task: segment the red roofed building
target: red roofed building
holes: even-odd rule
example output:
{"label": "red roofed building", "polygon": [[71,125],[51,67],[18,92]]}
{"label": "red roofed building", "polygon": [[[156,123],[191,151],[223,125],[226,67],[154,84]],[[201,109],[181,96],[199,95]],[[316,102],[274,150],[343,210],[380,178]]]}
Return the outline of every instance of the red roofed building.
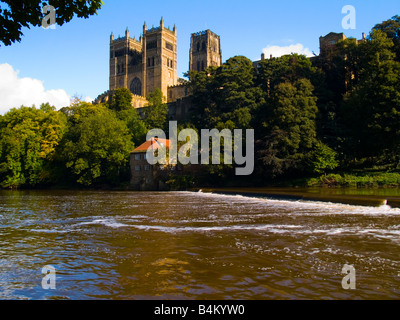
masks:
{"label": "red roofed building", "polygon": [[166,147],[168,151],[170,144],[170,140],[154,138],[148,141],[147,141],[141,145],[131,152],[130,158],[131,178],[131,187],[137,190],[159,190],[165,188],[163,181],[161,178],[162,174],[161,174],[166,168],[166,166],[158,165],[150,165],[147,160],[147,151],[153,149],[154,150]]}
{"label": "red roofed building", "polygon": [[165,146],[168,148],[169,148],[170,144],[170,140],[166,139],[165,139],[154,138],[148,141],[147,141],[135,149],[135,150],[131,152],[135,154],[140,153],[146,153],[149,148],[151,147],[155,149]]}

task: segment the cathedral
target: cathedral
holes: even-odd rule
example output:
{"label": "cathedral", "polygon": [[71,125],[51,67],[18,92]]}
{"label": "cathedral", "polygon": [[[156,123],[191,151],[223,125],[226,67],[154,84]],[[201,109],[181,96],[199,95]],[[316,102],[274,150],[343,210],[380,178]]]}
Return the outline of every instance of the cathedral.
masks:
{"label": "cathedral", "polygon": [[[175,25],[172,29],[165,26],[162,17],[159,27],[148,28],[144,22],[142,35],[137,39],[131,37],[127,28],[124,37],[115,38],[112,33],[110,37],[110,64],[109,91],[98,97],[96,103],[109,101],[112,97],[112,93],[119,88],[128,88],[133,95],[132,105],[139,110],[147,105],[146,97],[157,88],[161,90],[172,113],[171,118],[183,118],[188,110],[176,110],[185,109],[185,105],[179,102],[189,95],[184,79],[178,77],[177,72],[177,29]],[[222,66],[222,57],[220,37],[211,31],[207,30],[191,34],[191,39],[189,71],[202,71],[211,66]]]}
{"label": "cathedral", "polygon": [[[98,97],[94,103],[99,103],[111,101],[114,91],[120,88],[128,88],[133,95],[132,106],[138,110],[139,114],[143,117],[143,112],[148,103],[146,97],[157,88],[161,90],[169,109],[169,120],[186,120],[191,106],[190,95],[188,91],[187,80],[178,77],[177,72],[178,61],[177,52],[177,29],[175,25],[172,29],[165,26],[162,17],[159,26],[150,28],[144,23],[142,33],[138,39],[130,37],[129,30],[125,30],[125,36],[116,38],[111,33],[110,40],[110,57],[109,90]],[[191,34],[190,44],[189,71],[202,71],[211,66],[222,66],[222,56],[220,36],[209,30]],[[336,43],[347,38],[344,33],[332,33],[320,38],[320,58],[327,56]],[[263,53],[260,60],[252,62],[257,70],[258,66],[266,57]],[[363,33],[363,39],[355,41],[358,43],[367,39]],[[315,61],[316,57],[310,58]]]}

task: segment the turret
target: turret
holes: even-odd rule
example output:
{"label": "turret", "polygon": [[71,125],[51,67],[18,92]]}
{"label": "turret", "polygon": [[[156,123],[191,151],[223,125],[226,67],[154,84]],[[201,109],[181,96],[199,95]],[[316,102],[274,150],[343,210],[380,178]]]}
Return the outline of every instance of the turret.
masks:
{"label": "turret", "polygon": [[145,35],[147,30],[147,26],[145,21],[143,27],[143,35]]}
{"label": "turret", "polygon": [[129,39],[129,30],[127,26],[125,33],[126,38]]}
{"label": "turret", "polygon": [[163,17],[161,17],[160,24],[161,29],[165,28],[164,27],[164,22]]}
{"label": "turret", "polygon": [[110,40],[110,42],[113,42],[114,41],[114,37],[113,33],[111,33]]}

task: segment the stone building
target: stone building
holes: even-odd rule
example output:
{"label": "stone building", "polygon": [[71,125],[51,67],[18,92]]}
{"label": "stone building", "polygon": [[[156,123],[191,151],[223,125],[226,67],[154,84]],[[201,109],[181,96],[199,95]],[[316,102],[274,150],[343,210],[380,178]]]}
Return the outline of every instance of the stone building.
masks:
{"label": "stone building", "polygon": [[[201,170],[201,164],[193,164],[183,165],[178,162],[174,164],[170,157],[170,149],[172,145],[172,140],[156,138],[152,138],[141,145],[131,152],[130,157],[130,168],[131,174],[130,187],[132,190],[149,191],[164,191],[169,189],[168,182],[172,177],[185,176],[197,176]],[[147,160],[147,151],[149,151],[158,156],[157,152],[165,147],[166,156],[166,160],[164,164],[159,164],[151,165]]]}
{"label": "stone building", "polygon": [[321,36],[319,39],[320,45],[320,56],[325,56],[332,52],[332,50],[334,50],[336,44],[340,41],[347,39],[347,37],[343,34],[345,33],[337,33],[331,32],[325,36]]}
{"label": "stone building", "polygon": [[[116,89],[127,88],[133,93],[132,106],[138,109],[140,115],[144,114],[141,109],[147,106],[146,96],[157,88],[162,91],[170,110],[169,118],[175,120],[184,120],[190,109],[190,93],[187,85],[187,81],[177,76],[177,30],[175,25],[172,29],[165,27],[162,17],[159,26],[147,29],[146,22],[143,27],[143,32],[138,39],[130,37],[129,29],[125,30],[125,36],[116,38],[111,33],[110,42],[110,65],[109,90],[96,98],[95,103],[110,102]],[[222,66],[222,58],[220,37],[208,29],[191,35],[190,62],[189,71],[201,71],[210,66]]]}
{"label": "stone building", "polygon": [[150,165],[147,160],[147,150],[156,150],[162,148],[168,149],[171,141],[155,138],[144,143],[131,152],[130,158],[131,180],[130,184],[133,189],[145,191],[146,190],[160,190],[164,189],[164,177],[166,172],[170,170],[170,166],[167,163],[165,166],[155,165]]}
{"label": "stone building", "polygon": [[204,31],[191,34],[190,58],[189,69],[191,71],[203,71],[207,68],[211,66],[218,66],[222,65],[222,54],[220,41],[220,37],[208,29]]}
{"label": "stone building", "polygon": [[[187,85],[187,80],[177,77],[177,66],[178,62],[177,51],[177,29],[175,25],[172,29],[165,27],[162,17],[159,26],[150,28],[144,22],[142,35],[138,39],[130,37],[129,30],[125,30],[125,36],[116,38],[111,33],[110,42],[110,65],[109,90],[98,97],[94,103],[110,102],[115,90],[119,88],[127,88],[133,93],[132,106],[137,109],[140,115],[144,117],[144,110],[148,103],[146,97],[157,88],[161,90],[169,108],[169,120],[185,120],[189,116],[191,105],[191,94]],[[222,53],[220,36],[209,30],[191,34],[190,44],[189,71],[202,71],[211,66],[222,66]],[[320,36],[320,54],[310,58],[312,62],[322,61],[332,54],[337,42],[347,39],[344,34],[331,32],[325,36]],[[260,60],[252,62],[257,71],[263,61],[273,56],[267,57],[263,53]],[[349,73],[346,80],[346,84],[351,82],[355,74]],[[361,40],[353,39],[358,43],[366,40],[365,33]]]}
{"label": "stone building", "polygon": [[129,37],[129,30],[127,29],[125,33],[125,37],[116,39],[111,34],[110,45],[110,91],[124,87],[129,89],[134,95],[144,97],[158,88],[167,96],[168,87],[178,85],[177,70],[177,31],[175,25],[172,30],[164,26],[164,20],[161,19],[159,27],[147,28],[145,23],[143,27],[143,32],[138,40]]}

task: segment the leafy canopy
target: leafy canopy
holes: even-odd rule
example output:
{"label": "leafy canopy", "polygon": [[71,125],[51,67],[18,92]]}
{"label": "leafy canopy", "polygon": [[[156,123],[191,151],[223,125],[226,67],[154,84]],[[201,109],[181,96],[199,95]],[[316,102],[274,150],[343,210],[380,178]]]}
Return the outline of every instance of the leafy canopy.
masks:
{"label": "leafy canopy", "polygon": [[93,106],[85,103],[80,103],[74,106],[68,120],[69,124],[69,130],[64,139],[62,145],[62,157],[65,163],[66,167],[78,183],[87,186],[97,183],[119,183],[122,174],[127,170],[129,154],[134,148],[130,134],[125,122],[117,118],[116,113],[102,105]]}
{"label": "leafy canopy", "polygon": [[0,40],[4,45],[8,46],[16,41],[20,42],[23,34],[21,30],[24,27],[30,28],[32,26],[34,27],[41,26],[42,20],[45,16],[42,12],[42,8],[47,5],[53,6],[56,10],[56,23],[60,26],[72,20],[75,15],[80,18],[87,18],[96,13],[104,4],[102,0],[46,0],[0,0],[0,24],[3,28],[0,28]]}
{"label": "leafy canopy", "polygon": [[133,96],[129,89],[125,88],[120,88],[116,90],[109,108],[115,111],[118,118],[126,123],[132,137],[133,141],[135,145],[139,145],[144,142],[146,137],[147,131],[146,123],[141,119],[139,114],[136,109],[132,105],[132,100]]}
{"label": "leafy canopy", "polygon": [[50,164],[56,154],[60,142],[66,130],[66,118],[62,113],[58,112],[48,104],[43,104],[40,109],[34,107],[22,107],[18,109],[12,109],[3,116],[0,117],[0,186],[6,188],[16,188],[22,186],[35,186],[49,181],[51,173]]}
{"label": "leafy canopy", "polygon": [[168,106],[165,102],[166,98],[163,95],[162,91],[158,87],[154,92],[150,93],[147,98],[149,104],[147,108],[145,113],[146,115],[145,122],[149,130],[154,129],[161,129],[165,130],[167,126],[168,118]]}

